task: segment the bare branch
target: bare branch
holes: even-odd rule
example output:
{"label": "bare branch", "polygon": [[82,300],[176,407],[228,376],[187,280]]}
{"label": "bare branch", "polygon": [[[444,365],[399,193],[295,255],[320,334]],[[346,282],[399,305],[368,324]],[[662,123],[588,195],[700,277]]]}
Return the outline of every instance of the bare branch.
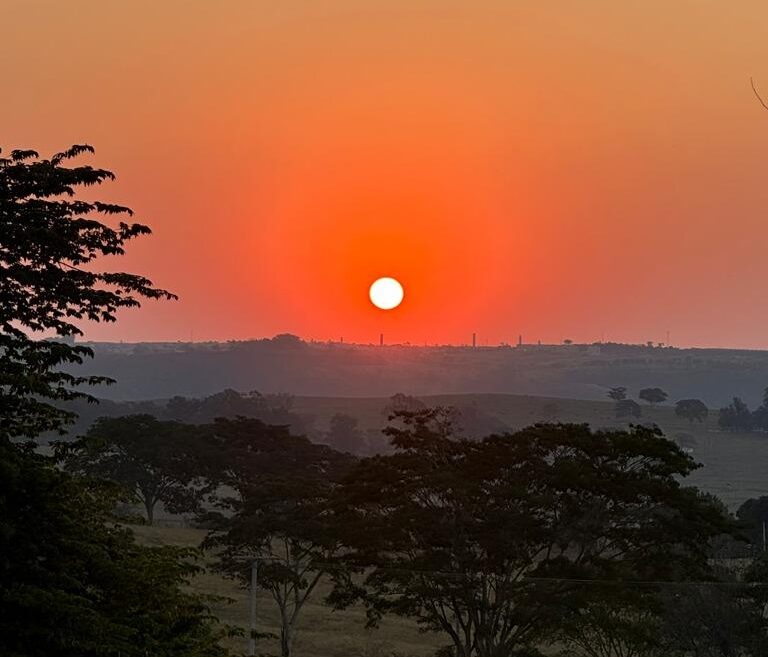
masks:
{"label": "bare branch", "polygon": [[754,79],[750,76],[750,81],[751,87],[756,97],[764,109],[768,110],[768,105],[758,91],[755,84]]}

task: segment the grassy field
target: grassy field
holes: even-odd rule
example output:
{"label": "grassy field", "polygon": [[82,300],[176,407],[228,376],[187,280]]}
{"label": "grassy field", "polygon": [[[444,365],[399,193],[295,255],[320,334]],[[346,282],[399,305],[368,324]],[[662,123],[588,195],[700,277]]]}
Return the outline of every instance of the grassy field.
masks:
{"label": "grassy field", "polygon": [[[362,608],[353,608],[343,611],[333,611],[321,602],[328,589],[327,585],[318,590],[304,607],[295,644],[295,654],[299,657],[412,657],[426,657],[434,654],[435,649],[443,643],[437,635],[421,633],[413,622],[392,618],[385,620],[377,630],[365,629],[365,615]],[[194,579],[191,587],[198,592],[231,598],[231,604],[215,605],[213,613],[224,622],[246,629],[249,617],[249,605],[248,592],[232,582],[209,570]],[[136,526],[132,528],[142,543],[150,545],[169,545],[197,547],[205,535],[204,530],[176,527],[154,526]],[[258,611],[258,630],[279,634],[277,606],[267,592],[260,591],[257,601]],[[279,646],[276,640],[265,640],[260,642],[256,653],[279,654]],[[234,650],[245,652],[246,638],[230,640],[229,644]]]}

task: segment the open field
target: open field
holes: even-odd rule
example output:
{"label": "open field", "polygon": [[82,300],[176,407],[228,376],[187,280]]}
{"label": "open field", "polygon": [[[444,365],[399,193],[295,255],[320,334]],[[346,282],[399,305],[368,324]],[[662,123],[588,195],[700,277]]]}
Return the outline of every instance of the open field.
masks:
{"label": "open field", "polygon": [[[299,657],[420,657],[432,656],[441,643],[439,635],[419,632],[414,622],[389,617],[376,630],[365,630],[365,613],[360,607],[337,612],[322,604],[328,585],[319,588],[303,609],[295,644],[295,654]],[[213,613],[224,622],[246,629],[249,617],[248,593],[234,582],[223,578],[214,572],[205,572],[193,580],[192,586],[197,592],[230,598],[232,603],[213,606]],[[197,547],[205,535],[205,531],[191,528],[133,526],[133,530],[142,543],[150,545],[170,545]],[[279,634],[277,607],[267,592],[259,591],[258,602],[258,630]],[[279,646],[276,640],[262,640],[256,653],[279,654]],[[230,640],[232,649],[245,651],[246,638]]]}

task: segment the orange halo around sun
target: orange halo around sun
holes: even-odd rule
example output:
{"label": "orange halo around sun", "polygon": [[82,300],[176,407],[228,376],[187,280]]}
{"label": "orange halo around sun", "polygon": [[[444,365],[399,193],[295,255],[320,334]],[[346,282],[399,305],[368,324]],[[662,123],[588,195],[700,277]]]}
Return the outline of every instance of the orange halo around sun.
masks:
{"label": "orange halo around sun", "polygon": [[389,277],[383,277],[378,279],[370,286],[369,293],[369,297],[374,306],[383,310],[390,310],[395,308],[401,304],[404,296],[404,291],[400,282],[393,278]]}

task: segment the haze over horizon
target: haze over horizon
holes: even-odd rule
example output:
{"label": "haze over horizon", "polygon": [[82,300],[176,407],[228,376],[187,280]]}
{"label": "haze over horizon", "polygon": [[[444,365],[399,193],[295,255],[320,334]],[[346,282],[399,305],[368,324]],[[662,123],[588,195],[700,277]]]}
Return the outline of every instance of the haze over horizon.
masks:
{"label": "haze over horizon", "polygon": [[[425,341],[417,343],[406,340],[398,342],[388,341],[385,335],[383,343],[380,342],[381,334],[368,341],[359,341],[347,340],[344,336],[323,338],[317,338],[285,332],[279,334],[259,336],[246,336],[239,338],[209,339],[203,340],[184,338],[156,340],[92,339],[86,334],[75,341],[84,344],[123,344],[127,345],[156,344],[173,344],[190,345],[223,344],[235,342],[253,342],[268,341],[287,335],[293,336],[306,343],[323,345],[327,344],[357,347],[394,347],[433,348],[449,347],[462,348],[515,348],[519,343],[514,339],[491,342],[485,339],[481,335],[475,334],[476,344],[472,345],[472,334],[462,341],[453,342]],[[565,338],[569,342],[545,342],[534,337],[523,336],[522,347],[606,346],[611,345],[633,347],[671,348],[682,350],[693,349],[735,351],[768,351],[768,347],[733,347],[726,345],[689,345],[650,341],[636,342],[608,339],[579,342]]]}
{"label": "haze over horizon", "polygon": [[[121,313],[118,324],[87,326],[86,339],[103,341],[224,340],[288,332],[315,339],[375,342],[383,331],[387,342],[467,343],[475,331],[481,344],[539,340],[665,342],[668,329],[673,345],[768,349],[768,306],[765,302],[768,188],[763,167],[768,147],[768,115],[751,92],[749,78],[768,96],[768,10],[765,3],[665,2],[508,3],[502,0],[360,3],[356,1],[204,4],[59,2],[3,3],[0,19],[9,29],[0,44],[4,101],[0,108],[0,144],[5,148],[34,148],[47,156],[73,143],[91,143],[98,149],[93,161],[116,171],[119,179],[99,192],[132,207],[155,235],[137,242],[118,267],[145,273],[158,285],[178,293],[181,301]],[[376,310],[366,293],[374,278],[391,275],[403,282],[406,300],[394,311]]]}

